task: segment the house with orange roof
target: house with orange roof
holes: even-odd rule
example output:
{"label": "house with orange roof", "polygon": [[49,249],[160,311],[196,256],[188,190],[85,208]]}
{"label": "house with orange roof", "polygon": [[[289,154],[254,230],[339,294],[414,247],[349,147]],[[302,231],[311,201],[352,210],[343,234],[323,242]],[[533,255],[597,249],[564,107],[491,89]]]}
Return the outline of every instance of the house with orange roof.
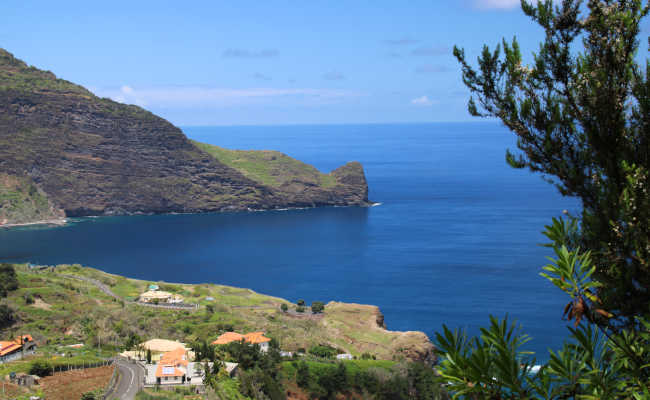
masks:
{"label": "house with orange roof", "polygon": [[270,338],[264,336],[264,332],[261,331],[257,332],[253,332],[242,335],[236,332],[227,332],[219,336],[212,344],[218,345],[222,345],[234,342],[244,341],[250,344],[256,344],[260,346],[260,350],[264,352],[268,351],[269,344],[271,340]]}
{"label": "house with orange roof", "polygon": [[239,342],[243,340],[244,340],[244,336],[236,332],[226,332],[218,337],[215,341],[212,342],[212,344],[217,345],[222,345],[227,344],[233,342]]}
{"label": "house with orange roof", "polygon": [[[149,364],[145,366],[145,387],[152,387],[156,385],[162,385],[177,386],[181,385],[188,386],[203,386],[203,378],[204,364],[200,362],[190,362],[190,353],[184,348],[177,348],[161,355],[159,362],[155,364]],[[232,377],[235,372],[238,364],[225,362],[224,365],[227,373]],[[212,368],[213,364],[211,361],[208,368]]]}
{"label": "house with orange roof", "polygon": [[265,352],[268,351],[269,345],[271,339],[264,336],[264,332],[252,332],[244,335],[245,342],[252,344],[256,344],[260,346],[260,350]]}
{"label": "house with orange roof", "polygon": [[28,335],[23,335],[16,338],[12,341],[0,341],[0,363],[11,361],[22,358],[25,355],[34,353],[36,346],[36,344],[32,336],[27,334]]}
{"label": "house with orange roof", "polygon": [[188,380],[188,372],[187,368],[189,363],[187,352],[184,348],[178,348],[172,351],[164,353],[161,357],[156,367],[155,373],[156,383],[159,384],[185,384]]}

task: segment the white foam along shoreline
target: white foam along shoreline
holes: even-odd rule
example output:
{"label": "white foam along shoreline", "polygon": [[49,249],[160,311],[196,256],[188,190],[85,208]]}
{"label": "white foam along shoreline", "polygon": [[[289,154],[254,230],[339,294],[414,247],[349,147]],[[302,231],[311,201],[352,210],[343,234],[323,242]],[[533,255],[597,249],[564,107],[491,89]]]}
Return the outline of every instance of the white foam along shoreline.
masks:
{"label": "white foam along shoreline", "polygon": [[64,218],[60,218],[58,219],[42,220],[30,222],[22,223],[1,223],[4,221],[0,221],[0,228],[8,228],[21,227],[39,225],[52,225],[61,226],[65,225],[68,221]]}

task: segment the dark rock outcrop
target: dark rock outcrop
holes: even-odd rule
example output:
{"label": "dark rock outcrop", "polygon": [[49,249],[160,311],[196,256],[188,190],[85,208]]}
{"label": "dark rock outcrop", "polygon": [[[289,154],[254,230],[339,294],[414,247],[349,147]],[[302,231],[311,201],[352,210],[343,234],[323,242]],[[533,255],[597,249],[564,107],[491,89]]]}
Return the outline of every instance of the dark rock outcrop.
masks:
{"label": "dark rock outcrop", "polygon": [[337,183],[329,187],[307,184],[299,180],[284,187],[274,187],[250,178],[200,149],[186,138],[182,131],[167,121],[137,106],[126,105],[98,97],[81,87],[55,77],[52,73],[30,67],[0,48],[0,173],[30,178],[56,206],[62,208],[68,216],[77,216],[140,213],[195,212],[337,205],[367,205],[367,187],[362,166],[358,163],[350,163],[332,172]]}

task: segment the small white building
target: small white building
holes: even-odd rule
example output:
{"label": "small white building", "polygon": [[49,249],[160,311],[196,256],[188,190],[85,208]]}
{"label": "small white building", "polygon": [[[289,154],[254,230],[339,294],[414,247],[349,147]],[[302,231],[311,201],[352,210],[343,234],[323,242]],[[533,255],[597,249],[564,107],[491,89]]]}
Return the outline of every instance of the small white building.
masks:
{"label": "small white building", "polygon": [[338,354],[336,357],[337,360],[353,360],[354,358],[353,354],[345,353],[343,354]]}
{"label": "small white building", "polygon": [[156,290],[150,290],[143,293],[139,296],[139,301],[146,303],[170,303],[175,304],[183,302],[183,297],[179,295],[164,291]]}

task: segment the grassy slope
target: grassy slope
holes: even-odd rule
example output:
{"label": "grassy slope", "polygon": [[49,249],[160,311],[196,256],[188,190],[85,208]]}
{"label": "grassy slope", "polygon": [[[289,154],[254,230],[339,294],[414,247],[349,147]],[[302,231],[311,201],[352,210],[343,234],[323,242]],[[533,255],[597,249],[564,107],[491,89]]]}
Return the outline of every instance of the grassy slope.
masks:
{"label": "grassy slope", "polygon": [[336,185],[336,179],[330,174],[323,174],[314,167],[276,151],[262,150],[257,151],[231,150],[208,144],[191,141],[198,147],[225,164],[238,170],[251,179],[269,186],[278,187],[292,180],[298,180],[326,188]]}
{"label": "grassy slope", "polygon": [[[282,299],[259,294],[250,290],[211,284],[192,285],[159,283],[161,289],[179,293],[188,301],[202,304],[200,310],[195,312],[154,309],[116,301],[88,283],[63,277],[61,273],[80,275],[95,278],[109,285],[114,292],[128,299],[142,293],[151,282],[130,279],[79,266],[59,266],[53,271],[36,273],[28,271],[25,266],[18,266],[20,288],[9,296],[7,303],[16,310],[21,321],[13,330],[32,334],[39,340],[47,339],[54,346],[83,342],[96,343],[95,331],[102,331],[102,344],[121,346],[131,332],[146,338],[161,337],[189,342],[199,339],[212,340],[225,331],[234,330],[245,332],[261,330],[278,340],[283,350],[296,350],[318,344],[328,344],[355,355],[367,352],[388,360],[411,354],[403,349],[424,348],[430,345],[423,334],[392,332],[378,327],[375,321],[378,311],[377,307],[329,302],[323,318],[300,318],[279,311],[281,303],[293,305]],[[35,304],[26,304],[25,296],[38,298]],[[205,297],[214,297],[216,301],[207,301]]]}
{"label": "grassy slope", "polygon": [[63,216],[62,212],[55,209],[49,201],[46,195],[35,186],[29,178],[20,178],[0,173],[0,225],[7,223],[20,223],[41,220],[55,219]]}

